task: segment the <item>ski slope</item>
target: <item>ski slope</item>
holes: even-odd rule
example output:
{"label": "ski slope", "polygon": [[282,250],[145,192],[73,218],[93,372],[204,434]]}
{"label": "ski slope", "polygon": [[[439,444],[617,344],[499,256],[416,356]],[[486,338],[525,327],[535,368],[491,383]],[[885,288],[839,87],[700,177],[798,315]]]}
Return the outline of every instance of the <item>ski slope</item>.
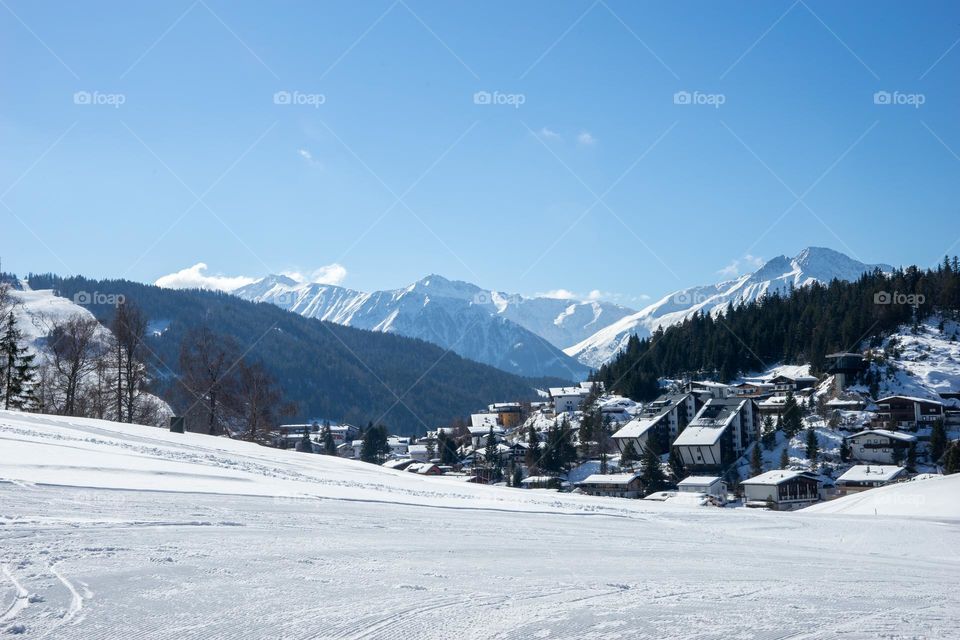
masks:
{"label": "ski slope", "polygon": [[[464,484],[453,479],[423,477],[346,460],[267,449],[241,442],[101,421],[0,412],[0,633],[29,638],[625,638],[956,638],[958,555],[947,552],[960,544],[960,513],[950,504],[926,518],[811,513],[776,513],[739,509],[711,509]],[[958,482],[948,479],[910,483],[917,496],[936,484],[955,497]]]}

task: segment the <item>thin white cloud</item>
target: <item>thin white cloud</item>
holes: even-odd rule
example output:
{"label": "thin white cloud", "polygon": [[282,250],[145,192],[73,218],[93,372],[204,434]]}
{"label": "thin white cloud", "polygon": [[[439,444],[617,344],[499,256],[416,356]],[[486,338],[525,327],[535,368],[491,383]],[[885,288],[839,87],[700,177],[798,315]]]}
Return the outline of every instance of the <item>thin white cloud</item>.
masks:
{"label": "thin white cloud", "polygon": [[206,263],[201,262],[192,266],[171,274],[158,278],[155,284],[160,287],[175,289],[188,289],[195,288],[213,290],[230,291],[254,282],[256,278],[241,276],[208,275],[205,271],[209,268]]}
{"label": "thin white cloud", "polygon": [[320,166],[320,162],[314,159],[313,154],[308,150],[304,148],[297,149],[297,154],[305,161],[312,166]]}
{"label": "thin white cloud", "polygon": [[571,291],[564,289],[557,289],[535,294],[539,297],[566,300],[577,300],[580,298]]}
{"label": "thin white cloud", "polygon": [[338,285],[343,282],[347,275],[347,269],[343,266],[337,263],[333,263],[308,272],[296,271],[288,271],[281,273],[301,283],[314,283],[321,284]]}
{"label": "thin white cloud", "polygon": [[546,127],[542,127],[538,133],[539,137],[545,139],[562,140],[562,136],[558,133]]}
{"label": "thin white cloud", "polygon": [[745,254],[742,258],[733,259],[731,263],[716,272],[722,276],[732,278],[741,275],[743,267],[750,271],[754,271],[764,264],[763,258],[749,254]]}
{"label": "thin white cloud", "polygon": [[592,134],[587,131],[582,131],[577,137],[577,142],[582,145],[587,146],[593,146],[596,142],[596,138]]}

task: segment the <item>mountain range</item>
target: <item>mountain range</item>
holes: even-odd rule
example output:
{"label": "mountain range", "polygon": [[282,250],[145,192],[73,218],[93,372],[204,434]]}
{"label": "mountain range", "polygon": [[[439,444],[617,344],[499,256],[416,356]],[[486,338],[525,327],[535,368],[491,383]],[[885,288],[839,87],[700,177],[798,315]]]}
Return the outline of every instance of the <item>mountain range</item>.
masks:
{"label": "mountain range", "polygon": [[808,247],[793,257],[779,256],[768,261],[756,271],[731,280],[677,290],[639,311],[608,302],[567,300],[545,297],[527,297],[485,289],[473,284],[430,275],[404,288],[367,293],[327,284],[300,282],[284,275],[272,275],[230,292],[253,302],[267,302],[298,314],[352,327],[402,335],[429,341],[463,356],[520,375],[582,379],[588,371],[609,361],[622,349],[631,335],[648,336],[659,327],[665,328],[701,312],[720,314],[728,307],[757,300],[770,293],[784,294],[813,282],[828,283],[834,279],[851,281],[877,269],[889,273],[891,265],[863,263],[830,248]]}
{"label": "mountain range", "polygon": [[755,272],[715,284],[692,287],[673,292],[636,313],[622,318],[581,342],[566,349],[567,354],[592,367],[597,367],[609,361],[625,346],[631,335],[648,336],[659,327],[667,327],[681,322],[697,313],[710,313],[717,316],[730,306],[752,302],[771,294],[788,294],[792,289],[806,286],[814,282],[826,284],[834,280],[854,281],[864,274],[878,269],[884,272],[892,271],[893,267],[886,264],[865,264],[831,249],[809,246],[792,258],[780,255],[768,261]]}
{"label": "mountain range", "polygon": [[482,288],[466,282],[449,280],[439,275],[430,275],[404,288],[367,293],[327,284],[298,282],[284,275],[272,275],[230,292],[246,300],[271,303],[298,314],[356,328],[396,334],[421,339],[451,350],[464,357],[524,376],[552,376],[571,380],[584,378],[590,369],[561,350],[588,338],[602,328],[634,312],[629,308],[607,302],[581,302],[543,297],[525,297]]}

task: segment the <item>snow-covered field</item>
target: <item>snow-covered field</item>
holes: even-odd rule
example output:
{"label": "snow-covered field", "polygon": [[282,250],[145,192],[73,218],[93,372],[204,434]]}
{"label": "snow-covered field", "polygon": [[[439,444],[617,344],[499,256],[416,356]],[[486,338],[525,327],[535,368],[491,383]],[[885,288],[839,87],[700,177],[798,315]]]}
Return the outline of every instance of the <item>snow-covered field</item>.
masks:
{"label": "snow-covered field", "polygon": [[[106,422],[0,412],[0,557],[0,631],[32,638],[689,638],[960,638],[957,625],[960,528],[960,477],[912,482],[799,513],[679,507],[662,504],[470,485],[449,479],[422,477],[345,460],[267,449],[234,441]],[[914,504],[907,517],[885,516],[885,504]]]}

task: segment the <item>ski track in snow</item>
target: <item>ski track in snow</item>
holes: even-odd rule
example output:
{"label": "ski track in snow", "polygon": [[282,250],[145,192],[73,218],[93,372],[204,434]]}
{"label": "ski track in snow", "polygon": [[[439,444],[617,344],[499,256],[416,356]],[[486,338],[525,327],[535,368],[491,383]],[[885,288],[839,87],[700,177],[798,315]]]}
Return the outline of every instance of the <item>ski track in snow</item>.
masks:
{"label": "ski track in snow", "polygon": [[[0,635],[62,640],[326,638],[359,639],[490,638],[515,639],[745,638],[771,640],[897,638],[960,638],[955,621],[960,601],[955,579],[960,571],[960,516],[921,518],[697,508],[476,486],[316,456],[265,449],[232,441],[126,425],[0,412],[0,479],[0,486]],[[950,491],[958,484],[946,478],[914,484]],[[899,485],[892,498],[914,487]]]}

